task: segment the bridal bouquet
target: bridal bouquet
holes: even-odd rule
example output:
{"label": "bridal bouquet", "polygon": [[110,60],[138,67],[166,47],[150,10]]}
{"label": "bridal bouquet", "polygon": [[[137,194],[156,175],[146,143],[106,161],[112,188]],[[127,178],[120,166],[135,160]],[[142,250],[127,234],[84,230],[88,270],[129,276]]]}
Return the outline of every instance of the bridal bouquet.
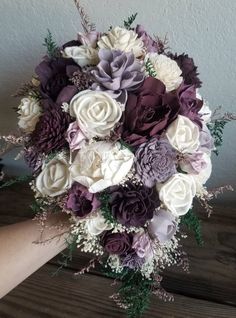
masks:
{"label": "bridal bouquet", "polygon": [[185,230],[186,226],[194,231],[198,243],[202,243],[200,222],[192,207],[194,198],[204,205],[210,214],[212,207],[207,203],[215,194],[204,187],[212,171],[211,154],[221,144],[224,125],[234,117],[228,113],[220,117],[211,111],[198,91],[202,84],[193,59],[186,54],[174,54],[170,52],[166,42],[150,36],[141,25],[131,27],[136,15],[132,15],[122,27],[116,26],[103,33],[98,32],[89,21],[82,8],[78,5],[81,14],[84,33],[79,33],[76,39],[58,47],[49,32],[44,44],[47,48],[47,54],[36,68],[32,80],[19,89],[17,96],[23,97],[18,108],[20,136],[1,137],[8,143],[24,144],[23,155],[32,172],[31,186],[35,193],[34,209],[39,219],[45,217],[46,213],[66,213],[70,215],[71,231],[68,243],[93,256],[86,271],[98,262],[103,273],[120,281],[118,292],[111,296],[119,306],[125,309],[129,317],[140,316],[148,304],[151,293],[167,300],[172,297],[161,288],[161,276],[165,268],[175,264],[182,265],[187,271],[187,260],[180,241],[186,236]]}

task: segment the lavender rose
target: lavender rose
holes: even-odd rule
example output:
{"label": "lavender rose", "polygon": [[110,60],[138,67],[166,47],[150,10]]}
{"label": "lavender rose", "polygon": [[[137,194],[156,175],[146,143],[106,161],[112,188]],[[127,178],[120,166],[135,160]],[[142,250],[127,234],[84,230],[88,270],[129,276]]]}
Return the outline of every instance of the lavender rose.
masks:
{"label": "lavender rose", "polygon": [[125,255],[131,250],[132,242],[132,237],[126,233],[112,233],[111,231],[107,231],[102,237],[101,239],[101,243],[107,253],[112,254],[121,255]]}
{"label": "lavender rose", "polygon": [[123,139],[129,144],[133,146],[139,145],[147,141],[153,137],[159,136],[177,116],[180,106],[177,96],[169,94],[165,94],[165,86],[160,80],[148,76],[136,94],[129,94],[125,110],[123,127],[121,133]]}
{"label": "lavender rose", "polygon": [[133,242],[132,247],[135,251],[137,255],[141,258],[149,259],[153,256],[153,252],[151,240],[149,236],[149,235],[144,232],[139,232],[141,233],[136,233],[133,238]]}
{"label": "lavender rose", "polygon": [[147,52],[158,52],[158,46],[157,42],[153,40],[151,36],[147,34],[147,33],[142,25],[137,25],[135,31],[138,35],[138,38],[141,38],[142,42],[143,40],[144,45],[147,50]]}
{"label": "lavender rose", "polygon": [[100,207],[100,202],[97,198],[95,194],[90,193],[85,187],[80,184],[76,182],[74,182],[72,187],[69,191],[68,198],[66,205],[66,207],[74,212],[76,216],[80,217],[84,217],[90,213],[96,210]]}
{"label": "lavender rose", "polygon": [[76,121],[70,124],[65,137],[68,143],[71,150],[72,151],[79,149],[84,145],[86,138],[80,129]]}
{"label": "lavender rose", "polygon": [[163,243],[172,239],[172,238],[176,232],[177,226],[175,219],[175,218],[172,213],[162,209],[155,213],[155,214],[148,226],[148,231],[152,238],[155,238],[159,240],[159,242]]}
{"label": "lavender rose", "polygon": [[163,138],[159,140],[153,138],[148,142],[140,145],[135,154],[135,165],[136,171],[141,180],[146,187],[153,187],[156,183],[164,182],[171,176],[176,173],[176,165],[175,167],[176,159],[176,153],[168,141],[168,140]]}
{"label": "lavender rose", "polygon": [[128,227],[133,226],[137,227],[140,226],[144,226],[147,220],[150,220],[153,216],[154,211],[158,203],[153,196],[153,190],[144,186],[139,185],[135,185],[129,182],[128,182],[123,186],[116,186],[112,187],[107,191],[110,196],[108,202],[112,213],[116,220],[120,223]]}
{"label": "lavender rose", "polygon": [[128,53],[117,50],[100,49],[98,54],[100,61],[94,70],[90,71],[97,83],[93,83],[92,89],[97,90],[104,90],[110,93],[112,97],[117,99],[122,102],[125,102],[126,91],[134,91],[140,86],[144,79],[144,72],[142,68],[142,64],[137,60],[132,52],[128,52]]}

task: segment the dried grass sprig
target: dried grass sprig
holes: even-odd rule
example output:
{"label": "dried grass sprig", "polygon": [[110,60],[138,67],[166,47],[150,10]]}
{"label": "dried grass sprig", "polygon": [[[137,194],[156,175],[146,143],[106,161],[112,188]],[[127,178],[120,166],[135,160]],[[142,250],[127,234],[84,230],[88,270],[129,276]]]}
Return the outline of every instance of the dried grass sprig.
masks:
{"label": "dried grass sprig", "polygon": [[81,20],[81,24],[83,28],[85,33],[88,33],[96,30],[96,28],[95,24],[90,22],[90,19],[88,15],[85,11],[83,7],[80,4],[80,0],[74,0],[74,2],[78,11],[80,15]]}

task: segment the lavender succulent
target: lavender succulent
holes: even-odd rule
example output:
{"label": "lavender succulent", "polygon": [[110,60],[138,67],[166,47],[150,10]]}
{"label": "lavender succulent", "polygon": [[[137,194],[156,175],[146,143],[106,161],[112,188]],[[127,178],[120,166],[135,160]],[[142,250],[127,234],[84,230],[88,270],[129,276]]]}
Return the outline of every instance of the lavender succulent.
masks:
{"label": "lavender succulent", "polygon": [[137,150],[135,155],[136,161],[135,163],[136,171],[143,183],[147,187],[153,187],[157,183],[164,182],[176,172],[176,168],[175,164],[176,154],[175,150],[172,148],[167,139],[159,139],[153,138],[146,143],[142,144]]}
{"label": "lavender succulent", "polygon": [[115,98],[122,102],[124,102],[127,95],[126,91],[134,91],[139,88],[142,83],[144,79],[144,71],[141,62],[137,60],[132,52],[128,52],[128,53],[117,50],[100,49],[98,54],[100,61],[96,68],[91,71],[92,76],[96,82],[92,85],[92,89],[97,90],[103,90],[107,91]]}

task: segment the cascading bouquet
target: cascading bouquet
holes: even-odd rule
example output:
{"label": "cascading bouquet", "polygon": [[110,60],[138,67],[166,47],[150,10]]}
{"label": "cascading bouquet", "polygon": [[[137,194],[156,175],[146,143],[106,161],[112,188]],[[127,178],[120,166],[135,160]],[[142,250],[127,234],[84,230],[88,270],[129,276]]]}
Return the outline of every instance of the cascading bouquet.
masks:
{"label": "cascading bouquet", "polygon": [[120,27],[112,27],[105,33],[97,33],[77,1],[77,6],[81,14],[84,33],[79,33],[77,39],[58,47],[53,40],[50,31],[45,39],[47,54],[36,68],[34,77],[18,91],[17,96],[24,96],[18,109],[21,136],[1,136],[7,142],[24,146],[23,155],[34,176],[30,183],[35,193],[34,209],[39,217],[47,212],[68,213],[71,217],[71,234],[68,243],[96,256],[90,262],[88,269],[98,260],[104,273],[121,281],[118,292],[112,296],[118,305],[127,310],[129,318],[139,316],[147,306],[151,293],[165,299],[172,298],[161,288],[161,274],[166,267],[175,264],[183,264],[186,270],[186,256],[182,250],[180,239],[185,236],[183,225],[193,229],[198,243],[202,242],[199,219],[192,209],[194,197],[204,205],[209,213],[212,207],[207,203],[215,195],[204,186],[212,171],[211,154],[221,144],[224,125],[236,117],[229,113],[217,117],[217,112],[213,114],[199,93],[201,82],[192,58],[185,54],[172,54],[167,47],[166,41],[151,37],[142,26],[130,27],[137,15],[133,15]]}

